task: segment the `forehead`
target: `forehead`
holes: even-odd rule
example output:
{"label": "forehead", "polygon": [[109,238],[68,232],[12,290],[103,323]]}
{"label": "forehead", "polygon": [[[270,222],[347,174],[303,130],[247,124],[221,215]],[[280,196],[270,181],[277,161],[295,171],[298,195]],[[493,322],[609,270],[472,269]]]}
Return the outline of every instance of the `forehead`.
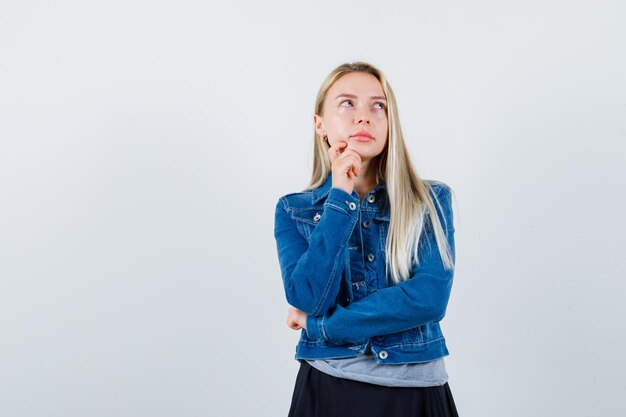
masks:
{"label": "forehead", "polygon": [[354,72],[345,75],[338,79],[328,90],[328,98],[334,100],[338,94],[352,94],[357,96],[362,99],[368,99],[372,96],[384,96],[383,90],[377,78],[371,74],[362,72]]}

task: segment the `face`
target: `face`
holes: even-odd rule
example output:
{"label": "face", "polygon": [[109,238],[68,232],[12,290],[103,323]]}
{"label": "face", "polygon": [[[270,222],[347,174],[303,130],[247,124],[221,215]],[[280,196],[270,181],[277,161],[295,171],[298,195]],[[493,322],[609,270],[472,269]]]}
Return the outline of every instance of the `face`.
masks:
{"label": "face", "polygon": [[[354,72],[345,75],[338,79],[328,90],[323,108],[322,115],[314,115],[315,131],[321,136],[327,135],[331,146],[338,141],[344,141],[348,143],[347,148],[353,149],[358,152],[362,159],[370,159],[382,152],[387,140],[387,130],[388,126],[386,108],[387,103],[380,82],[372,74],[361,72]],[[363,131],[369,133],[373,139],[355,135]]]}

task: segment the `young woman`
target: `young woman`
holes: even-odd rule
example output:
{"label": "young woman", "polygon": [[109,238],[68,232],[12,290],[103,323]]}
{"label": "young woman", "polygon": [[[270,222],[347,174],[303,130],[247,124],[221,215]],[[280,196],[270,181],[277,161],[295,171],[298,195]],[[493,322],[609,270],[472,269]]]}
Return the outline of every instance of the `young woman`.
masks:
{"label": "young woman", "polygon": [[411,164],[401,130],[394,93],[381,71],[366,62],[342,64],[329,74],[319,90],[315,104],[314,165],[312,180],[303,191],[282,195],[276,205],[274,231],[285,294],[290,306],[287,321],[289,328],[301,331],[294,358],[300,362],[289,413],[289,417],[343,417],[458,416],[449,385],[443,357],[449,354],[439,323],[444,317],[452,286],[455,257],[451,189],[443,182],[418,178]]}

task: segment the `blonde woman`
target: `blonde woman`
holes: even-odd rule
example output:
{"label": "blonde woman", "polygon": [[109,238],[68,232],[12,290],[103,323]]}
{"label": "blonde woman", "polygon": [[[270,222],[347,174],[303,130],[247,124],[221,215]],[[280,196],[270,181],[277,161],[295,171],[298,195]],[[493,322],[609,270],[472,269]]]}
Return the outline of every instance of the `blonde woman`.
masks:
{"label": "blonde woman", "polygon": [[449,352],[439,323],[444,317],[452,286],[455,257],[451,188],[443,182],[419,178],[411,164],[401,130],[394,93],[380,69],[364,62],[342,64],[331,72],[322,84],[316,99],[314,121],[314,164],[311,182],[304,190],[281,196],[276,206],[274,231],[284,289],[289,307],[287,325],[292,329],[301,331],[294,358],[300,362],[289,413],[289,417],[343,417],[458,416],[443,359]]}

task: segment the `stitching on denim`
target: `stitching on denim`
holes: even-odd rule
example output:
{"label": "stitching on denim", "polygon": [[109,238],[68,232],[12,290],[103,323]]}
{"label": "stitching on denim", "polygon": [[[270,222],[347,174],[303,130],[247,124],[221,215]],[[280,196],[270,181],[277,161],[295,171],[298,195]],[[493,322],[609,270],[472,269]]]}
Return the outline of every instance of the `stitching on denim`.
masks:
{"label": "stitching on denim", "polygon": [[442,214],[444,226],[445,230],[447,230],[447,223],[446,214],[447,214],[443,208],[442,209],[442,205],[439,200],[439,197],[442,197],[445,192],[441,194],[439,193],[444,189],[441,187],[437,187],[439,192],[436,191],[438,190],[433,190],[435,191],[433,194],[434,200],[439,209],[439,210]]}
{"label": "stitching on denim", "polygon": [[[406,346],[412,346],[416,344],[410,344],[400,343],[402,344],[397,344],[388,346],[384,345],[376,346],[383,349],[387,349],[392,348]],[[420,346],[440,341],[440,340],[444,339],[444,335],[435,339],[419,344]]]}
{"label": "stitching on denim", "polygon": [[[317,346],[327,348],[338,348],[345,349],[347,346],[329,346],[328,342],[335,343],[329,340],[323,340],[319,338],[316,339],[312,338],[302,339],[297,342],[297,345]],[[393,348],[413,346],[414,345],[408,345],[400,343],[402,344],[386,345],[378,345],[374,346],[383,350]],[[425,342],[424,345],[434,343],[436,342],[445,343],[445,337],[441,336],[431,341]],[[345,344],[354,343],[359,343],[350,341]]]}
{"label": "stitching on denim", "polygon": [[[388,224],[386,223],[382,223],[378,225],[379,231],[379,238],[380,250],[384,252],[385,252],[386,248],[386,241],[388,234]],[[385,236],[385,238],[382,237]]]}
{"label": "stitching on denim", "polygon": [[322,330],[323,338],[329,340],[327,336],[327,334],[324,327],[324,323],[326,316],[326,314],[325,313],[322,317],[320,325]]}
{"label": "stitching on denim", "polygon": [[307,230],[302,225],[300,222],[295,222],[297,228],[300,233],[306,238],[307,238]]}
{"label": "stitching on denim", "polygon": [[325,204],[326,206],[335,208],[336,209],[340,211],[345,214],[350,214],[349,212],[337,205],[331,203],[327,201]]}

